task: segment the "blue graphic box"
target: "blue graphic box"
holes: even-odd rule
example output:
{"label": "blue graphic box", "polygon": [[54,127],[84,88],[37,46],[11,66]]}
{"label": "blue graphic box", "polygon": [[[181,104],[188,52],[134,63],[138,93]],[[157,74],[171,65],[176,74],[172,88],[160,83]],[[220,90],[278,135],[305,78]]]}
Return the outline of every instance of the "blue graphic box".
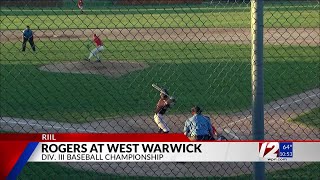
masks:
{"label": "blue graphic box", "polygon": [[279,157],[293,157],[293,143],[291,142],[280,142],[279,145],[280,145],[279,149],[280,147],[279,152]]}

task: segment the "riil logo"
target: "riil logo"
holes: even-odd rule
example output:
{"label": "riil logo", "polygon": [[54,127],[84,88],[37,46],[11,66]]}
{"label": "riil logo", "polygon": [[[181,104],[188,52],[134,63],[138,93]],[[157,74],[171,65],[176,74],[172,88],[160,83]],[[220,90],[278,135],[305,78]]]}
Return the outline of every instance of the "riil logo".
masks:
{"label": "riil logo", "polygon": [[279,157],[279,143],[277,142],[260,142],[259,145],[259,157],[264,158],[275,158]]}

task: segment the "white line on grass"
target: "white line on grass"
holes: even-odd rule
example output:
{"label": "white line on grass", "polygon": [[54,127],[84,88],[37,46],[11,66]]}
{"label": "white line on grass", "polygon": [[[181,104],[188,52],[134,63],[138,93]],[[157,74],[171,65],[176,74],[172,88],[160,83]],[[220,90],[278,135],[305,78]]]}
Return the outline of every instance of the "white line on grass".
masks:
{"label": "white line on grass", "polygon": [[[225,8],[220,8],[208,7],[204,7],[202,8],[169,8],[163,9],[165,8],[151,9],[109,9],[88,9],[83,11],[86,12],[126,12],[130,11],[132,12],[137,11],[135,12],[148,11],[168,11],[187,10],[193,10],[191,9],[199,10],[203,10],[210,9],[208,10],[223,9],[221,10],[227,9],[231,9],[229,10],[236,9],[246,9],[249,7],[237,7],[229,8],[231,7]],[[64,11],[68,12],[72,11],[76,12],[80,11],[77,9],[2,9],[0,12],[2,11],[5,12],[66,12]]]}
{"label": "white line on grass", "polygon": [[[320,95],[320,93],[319,93],[317,94],[316,94],[302,98],[299,99],[289,103],[287,103],[280,105],[277,106],[268,110],[265,110],[264,113],[266,113],[270,111],[279,109],[280,108],[285,107],[290,105],[304,100],[309,98],[313,98],[312,97]],[[228,130],[230,129],[225,127],[221,129],[226,132],[228,134],[234,138],[239,140],[240,139],[236,134],[231,131],[233,130]],[[232,122],[228,124],[227,123],[227,127],[228,127],[242,121],[251,119],[252,117],[252,115],[245,117],[239,120]]]}
{"label": "white line on grass", "polygon": [[[229,7],[225,6],[221,7],[211,7],[207,6],[209,7],[194,7],[184,8],[180,7],[170,8],[138,8],[124,9],[118,8],[120,9],[88,9],[83,11],[86,12],[112,12],[126,12],[135,11],[139,12],[144,11],[168,11],[187,10],[224,10],[229,9],[227,10],[240,9],[249,9],[251,8],[247,6],[239,7]],[[72,11],[77,12],[80,10],[75,8],[75,9],[69,8],[71,9],[1,9],[0,12],[48,12],[68,12]],[[318,5],[313,6],[311,5],[309,6],[286,6],[278,7],[278,9],[294,8],[305,7],[303,8],[310,7],[315,7]],[[266,7],[267,9],[270,8],[275,8],[273,7]]]}
{"label": "white line on grass", "polygon": [[[6,121],[1,119],[4,119],[4,117],[1,117],[0,123],[15,124],[24,125],[28,125],[32,127],[36,127],[53,129],[57,129],[72,130],[78,132],[83,132],[96,133],[98,132],[94,130],[90,130],[82,128],[64,127],[60,125],[59,126],[55,125],[54,126],[48,125],[43,125],[34,123],[30,123],[17,120],[19,119],[14,120],[11,118],[8,120]],[[309,96],[305,97],[306,98],[301,98],[292,102],[283,104],[284,105],[278,105],[278,106],[263,112],[265,113],[271,110],[276,110],[282,107],[288,106],[295,103],[299,102],[305,99],[320,95],[320,93]],[[239,140],[240,139],[231,129],[224,127],[223,126],[222,130],[234,138]],[[230,126],[247,119],[251,119],[252,117],[252,115],[249,116],[236,121],[227,124],[227,126]]]}

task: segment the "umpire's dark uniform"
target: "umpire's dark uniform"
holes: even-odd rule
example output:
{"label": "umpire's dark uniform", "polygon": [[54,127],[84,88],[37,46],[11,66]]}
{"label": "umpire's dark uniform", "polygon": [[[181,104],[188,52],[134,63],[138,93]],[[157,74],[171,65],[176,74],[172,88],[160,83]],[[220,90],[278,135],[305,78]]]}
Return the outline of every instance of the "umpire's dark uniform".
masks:
{"label": "umpire's dark uniform", "polygon": [[36,50],[35,47],[35,45],[33,39],[33,33],[29,26],[27,26],[27,27],[23,32],[23,38],[22,51],[25,51],[27,42],[28,40],[34,52]]}

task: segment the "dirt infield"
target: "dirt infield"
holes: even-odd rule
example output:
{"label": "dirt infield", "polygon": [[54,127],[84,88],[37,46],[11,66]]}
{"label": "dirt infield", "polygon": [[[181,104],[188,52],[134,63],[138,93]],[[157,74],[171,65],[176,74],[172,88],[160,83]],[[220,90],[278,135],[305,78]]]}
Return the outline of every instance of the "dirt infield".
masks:
{"label": "dirt infield", "polygon": [[78,73],[85,74],[101,74],[106,76],[115,78],[135,71],[142,70],[149,67],[146,63],[140,62],[117,61],[103,61],[99,62],[91,61],[92,62],[84,61],[76,61],[74,62],[62,62],[49,64],[39,67],[40,70],[44,71],[60,73],[73,73],[80,74]]}
{"label": "dirt infield", "polygon": [[[190,42],[188,41],[197,42],[204,42],[230,44],[250,44],[251,36],[250,28],[138,28],[136,29],[75,29],[53,30],[34,30],[35,36],[35,41],[44,40],[60,40],[64,39],[75,40],[79,39],[84,40],[91,39],[92,34],[96,33],[104,39],[117,40],[138,40],[155,41]],[[297,45],[320,46],[320,28],[264,28],[264,40],[265,44],[272,44],[276,45],[280,44],[287,45]],[[0,42],[4,43],[8,41],[12,42],[17,41],[21,41],[21,31],[17,30],[1,30]]]}
{"label": "dirt infield", "polygon": [[[137,163],[121,163],[112,162],[108,163],[61,163],[61,165],[84,170],[89,170],[103,173],[133,176],[181,177],[189,176],[194,177],[225,176],[239,175],[246,173],[251,173],[253,167],[252,163],[202,163],[198,162],[181,164],[182,163],[145,163],[141,162]],[[269,103],[265,105],[265,139],[271,140],[275,139],[290,140],[305,140],[320,139],[320,129],[315,128],[287,121],[288,118],[294,118],[301,113],[310,111],[312,109],[320,107],[320,87],[306,92]],[[98,120],[94,122],[80,124],[64,123],[51,121],[26,119],[6,117],[1,117],[0,123],[1,130],[9,131],[33,133],[34,132],[50,132],[54,133],[59,132],[84,132],[97,133],[101,132],[116,133],[149,133],[156,132],[157,128],[151,116],[118,117],[102,120]],[[231,139],[242,139],[240,140],[252,139],[251,123],[251,110],[239,112],[238,113],[213,115],[211,118],[215,124],[219,124],[218,131]],[[178,115],[170,115],[166,117],[169,125],[173,132],[181,133],[184,121],[191,115],[187,114],[180,114]],[[287,169],[304,165],[306,163],[267,163],[266,166],[267,171],[283,169]]]}

